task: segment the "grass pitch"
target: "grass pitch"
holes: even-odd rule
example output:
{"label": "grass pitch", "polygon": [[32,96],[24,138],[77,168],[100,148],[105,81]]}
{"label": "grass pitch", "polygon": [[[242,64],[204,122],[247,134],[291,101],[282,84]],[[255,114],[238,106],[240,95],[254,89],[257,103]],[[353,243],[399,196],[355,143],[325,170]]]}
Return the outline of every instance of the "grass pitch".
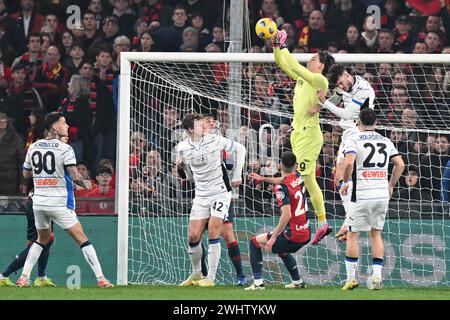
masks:
{"label": "grass pitch", "polygon": [[0,287],[0,300],[33,300],[38,299],[47,300],[223,300],[351,300],[450,300],[450,288],[384,288],[379,291],[373,291],[366,289],[364,285],[351,291],[342,291],[340,287],[334,286],[310,286],[305,289],[285,289],[280,286],[267,286],[265,291],[246,291],[242,288],[234,286],[218,286],[211,288],[187,287],[148,285],[150,286],[138,286],[118,287],[111,289],[105,289],[89,286],[71,290],[61,286],[49,288],[8,288]]}

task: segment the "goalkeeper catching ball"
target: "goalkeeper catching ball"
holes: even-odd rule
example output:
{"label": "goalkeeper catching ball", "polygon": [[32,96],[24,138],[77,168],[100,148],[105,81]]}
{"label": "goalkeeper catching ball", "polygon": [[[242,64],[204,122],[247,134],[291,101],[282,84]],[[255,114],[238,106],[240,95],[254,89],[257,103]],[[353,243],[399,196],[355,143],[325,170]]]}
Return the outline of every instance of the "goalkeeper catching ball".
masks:
{"label": "goalkeeper catching ball", "polygon": [[[318,228],[314,238],[311,244],[316,244],[332,231],[327,222],[326,218],[324,201],[322,192],[315,178],[316,166],[316,162],[320,153],[323,143],[323,137],[319,122],[319,113],[320,107],[317,92],[320,89],[327,93],[328,87],[328,80],[324,75],[334,63],[334,58],[326,51],[320,51],[312,57],[308,63],[306,68],[299,64],[298,62],[285,46],[286,36],[286,31],[278,31],[272,40],[275,61],[282,70],[291,78],[296,81],[293,103],[294,109],[294,118],[291,125],[293,129],[291,136],[291,140],[292,150],[297,159],[298,169],[303,178],[306,189],[309,193],[310,198],[318,218]],[[264,178],[265,182],[277,184],[280,183],[281,178]]]}

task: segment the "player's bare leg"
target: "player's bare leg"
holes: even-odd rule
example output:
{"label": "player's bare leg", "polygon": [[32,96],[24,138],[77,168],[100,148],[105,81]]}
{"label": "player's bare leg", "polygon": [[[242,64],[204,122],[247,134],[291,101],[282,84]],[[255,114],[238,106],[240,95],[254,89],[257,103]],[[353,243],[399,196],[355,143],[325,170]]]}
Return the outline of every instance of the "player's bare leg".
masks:
{"label": "player's bare leg", "polygon": [[38,260],[44,248],[50,240],[52,232],[51,228],[48,229],[37,229],[38,234],[38,238],[31,246],[26,259],[22,272],[22,274],[17,281],[17,286],[22,287],[31,287],[30,276],[31,272],[34,266]]}
{"label": "player's bare leg", "polygon": [[381,235],[381,230],[371,229],[371,231],[369,232],[372,244],[373,266],[372,264],[373,274],[369,278],[367,284],[368,288],[373,290],[377,290],[381,289],[382,277],[382,273],[381,275],[383,265],[384,247]]}
{"label": "player's bare leg", "polygon": [[313,246],[317,244],[326,236],[333,231],[327,222],[324,201],[322,192],[317,182],[316,178],[314,174],[308,174],[303,176],[305,186],[310,196],[311,203],[312,203],[318,219],[318,228],[312,242]]}
{"label": "player's bare leg", "polygon": [[209,244],[208,251],[208,274],[206,278],[198,282],[197,285],[203,287],[207,287],[214,286],[215,279],[220,259],[221,250],[220,237],[222,231],[223,219],[213,216],[211,216],[208,223],[208,239]]}
{"label": "player's bare leg", "polygon": [[208,219],[203,219],[199,220],[190,220],[188,227],[189,256],[191,261],[192,269],[192,274],[184,281],[179,286],[190,286],[195,285],[204,278],[201,272],[201,259],[203,252],[201,242],[201,237],[204,231],[206,223],[208,222]]}
{"label": "player's bare leg", "polygon": [[359,254],[359,246],[358,242],[359,238],[359,232],[353,232],[351,231],[347,233],[347,245],[345,261],[347,278],[346,283],[342,289],[343,290],[351,290],[357,287],[358,283],[356,279],[356,273],[357,265]]}
{"label": "player's bare leg", "polygon": [[93,271],[97,279],[98,284],[100,287],[111,288],[115,286],[104,277],[94,246],[90,242],[84,232],[81,223],[77,222],[75,225],[65,230],[76,242],[80,247],[84,256],[86,261]]}
{"label": "player's bare leg", "polygon": [[239,246],[234,234],[233,226],[234,225],[230,222],[223,224],[223,233],[222,231],[223,238],[227,246],[229,256],[235,268],[237,275],[238,286],[244,286],[246,283],[246,278],[243,272],[243,268]]}

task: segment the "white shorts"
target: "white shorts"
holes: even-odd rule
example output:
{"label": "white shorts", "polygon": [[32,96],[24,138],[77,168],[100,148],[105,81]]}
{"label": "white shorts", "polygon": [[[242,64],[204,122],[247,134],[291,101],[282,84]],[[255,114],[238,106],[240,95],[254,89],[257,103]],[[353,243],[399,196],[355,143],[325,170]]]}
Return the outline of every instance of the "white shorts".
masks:
{"label": "white shorts", "polygon": [[356,232],[365,231],[369,231],[372,229],[379,230],[379,231],[383,230],[385,219],[388,209],[389,204],[389,200],[383,200],[381,201],[369,201],[357,202],[353,203],[351,212],[347,219],[349,228],[349,231]]}
{"label": "white shorts", "polygon": [[207,197],[196,197],[193,199],[193,203],[190,215],[190,220],[197,220],[208,219],[211,217],[217,217],[223,219],[225,219],[228,215],[231,199],[231,192],[227,192],[217,196]]}
{"label": "white shorts", "polygon": [[66,208],[68,209],[61,209],[57,211],[51,211],[34,209],[35,225],[37,229],[51,229],[51,221],[53,221],[57,224],[64,230],[68,229],[74,226],[78,221],[77,214],[73,210]]}

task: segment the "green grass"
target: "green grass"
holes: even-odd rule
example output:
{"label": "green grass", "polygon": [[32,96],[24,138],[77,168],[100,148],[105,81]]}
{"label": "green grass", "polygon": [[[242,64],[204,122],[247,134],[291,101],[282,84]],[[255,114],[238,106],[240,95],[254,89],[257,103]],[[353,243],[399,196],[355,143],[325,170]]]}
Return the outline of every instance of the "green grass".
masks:
{"label": "green grass", "polygon": [[217,286],[213,288],[186,287],[182,288],[174,286],[155,286],[139,286],[117,287],[113,289],[103,289],[91,286],[83,287],[79,290],[70,290],[64,287],[44,288],[0,288],[0,299],[27,300],[34,299],[93,300],[100,299],[123,300],[131,299],[158,300],[272,300],[373,300],[411,300],[415,299],[434,300],[450,300],[450,288],[384,288],[380,291],[371,291],[362,286],[352,291],[343,292],[339,287],[311,286],[305,289],[297,290],[284,289],[280,286],[267,286],[265,291],[250,292],[234,286]]}

